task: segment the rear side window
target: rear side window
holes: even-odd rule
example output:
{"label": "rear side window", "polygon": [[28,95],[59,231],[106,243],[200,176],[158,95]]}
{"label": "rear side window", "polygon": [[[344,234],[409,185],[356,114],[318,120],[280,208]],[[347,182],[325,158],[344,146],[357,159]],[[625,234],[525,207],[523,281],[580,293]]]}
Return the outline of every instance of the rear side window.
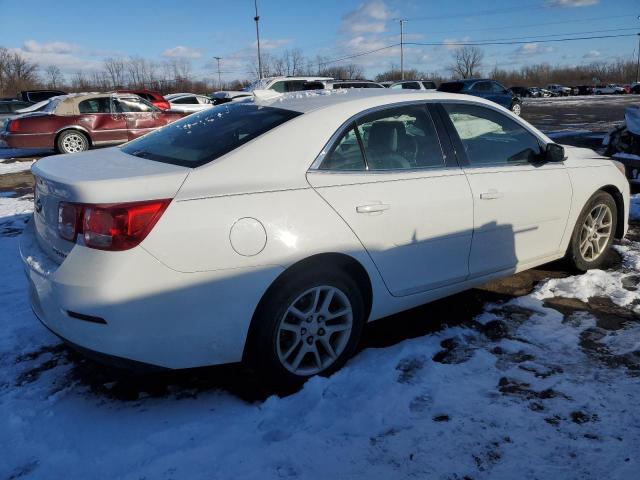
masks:
{"label": "rear side window", "polygon": [[365,170],[365,165],[364,158],[353,126],[347,130],[335,144],[323,161],[320,167],[321,170]]}
{"label": "rear side window", "polygon": [[97,98],[85,100],[80,102],[78,106],[80,114],[106,113],[110,113],[110,98],[106,97]]}
{"label": "rear side window", "polygon": [[406,83],[402,83],[402,89],[414,89],[419,90],[420,88],[420,86],[418,82],[404,82]]}
{"label": "rear side window", "polygon": [[9,106],[8,104],[4,104],[0,103],[0,113],[8,113],[11,111]]}
{"label": "rear side window", "polygon": [[423,81],[422,83],[424,88],[427,89],[436,89],[436,85],[434,82],[428,81]]}
{"label": "rear side window", "polygon": [[441,84],[438,90],[443,92],[452,93],[459,93],[464,89],[465,85],[463,82],[447,82],[442,84]]}
{"label": "rear side window", "polygon": [[127,144],[120,148],[126,153],[139,157],[193,168],[210,162],[218,158],[293,118],[298,116],[302,113],[283,109],[239,103],[229,103],[216,106],[201,112],[191,115]]}

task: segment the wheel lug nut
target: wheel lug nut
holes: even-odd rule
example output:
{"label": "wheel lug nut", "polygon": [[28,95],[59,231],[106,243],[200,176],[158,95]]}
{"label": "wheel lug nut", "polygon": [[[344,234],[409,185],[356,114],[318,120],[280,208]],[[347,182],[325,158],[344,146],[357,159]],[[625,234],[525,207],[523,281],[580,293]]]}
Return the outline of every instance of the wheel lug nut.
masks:
{"label": "wheel lug nut", "polygon": [[323,322],[324,321],[324,317],[323,316],[319,316],[318,319],[319,322]]}
{"label": "wheel lug nut", "polygon": [[318,335],[323,336],[325,334],[325,330],[321,328],[321,329],[318,330]]}
{"label": "wheel lug nut", "polygon": [[301,334],[304,335],[308,332],[307,331],[306,328],[302,328],[301,330]]}
{"label": "wheel lug nut", "polygon": [[307,342],[310,346],[314,341],[313,336],[309,336],[308,338],[307,336]]}
{"label": "wheel lug nut", "polygon": [[307,323],[311,323],[312,319],[312,317],[307,317],[306,321]]}

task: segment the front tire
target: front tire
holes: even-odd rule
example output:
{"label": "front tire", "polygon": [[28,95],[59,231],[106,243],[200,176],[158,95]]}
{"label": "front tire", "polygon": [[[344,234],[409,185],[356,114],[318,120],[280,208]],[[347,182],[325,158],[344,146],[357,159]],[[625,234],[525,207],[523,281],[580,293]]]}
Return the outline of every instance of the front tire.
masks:
{"label": "front tire", "polygon": [[261,303],[254,319],[255,327],[250,339],[248,356],[256,368],[263,373],[270,382],[283,387],[297,386],[314,375],[329,375],[341,368],[356,350],[365,322],[365,306],[358,284],[344,271],[327,267],[319,267],[300,270],[286,278],[268,292],[265,301]]}
{"label": "front tire", "polygon": [[576,270],[584,272],[590,269],[600,268],[605,261],[606,253],[613,241],[617,225],[617,209],[615,201],[608,193],[600,191],[593,195],[582,210],[574,229],[567,254],[567,260]]}
{"label": "front tire", "polygon": [[83,133],[76,130],[68,130],[61,133],[58,137],[56,143],[56,150],[60,153],[68,154],[69,153],[77,153],[85,151],[90,148],[90,143],[88,137]]}

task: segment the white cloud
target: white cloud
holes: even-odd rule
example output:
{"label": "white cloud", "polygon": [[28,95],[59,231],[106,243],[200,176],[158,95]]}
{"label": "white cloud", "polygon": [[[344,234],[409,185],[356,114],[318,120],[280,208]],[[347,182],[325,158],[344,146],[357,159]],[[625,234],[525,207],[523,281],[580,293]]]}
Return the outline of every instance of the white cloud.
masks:
{"label": "white cloud", "polygon": [[386,31],[386,22],[391,18],[392,14],[385,4],[382,0],[373,0],[360,4],[356,9],[344,15],[342,19],[341,31],[350,34],[378,34]]}
{"label": "white cloud", "polygon": [[78,50],[79,48],[75,45],[69,43],[57,41],[46,43],[40,43],[34,40],[28,40],[24,42],[22,49],[27,52],[38,54],[43,53],[64,54],[68,54]]}
{"label": "white cloud", "polygon": [[601,53],[599,51],[595,50],[592,50],[583,55],[583,57],[584,59],[591,60],[597,59],[601,57]]}
{"label": "white cloud", "polygon": [[444,39],[442,43],[442,47],[447,50],[455,50],[461,47],[460,46],[456,44],[460,43],[464,43],[469,42],[470,38],[470,37],[467,36],[460,39],[456,38],[450,38]]}
{"label": "white cloud", "polygon": [[526,43],[517,48],[514,53],[517,55],[536,55],[550,53],[553,51],[553,48],[549,46],[540,45],[537,43]]}
{"label": "white cloud", "polygon": [[[269,39],[265,38],[260,40],[260,46],[262,50],[271,50],[279,48],[292,42],[292,39]],[[252,48],[257,48],[257,42],[253,42]]]}
{"label": "white cloud", "polygon": [[591,6],[598,4],[600,0],[548,0],[546,5],[553,7],[567,7],[571,8]]}
{"label": "white cloud", "polygon": [[172,58],[195,59],[199,58],[203,55],[199,50],[183,46],[175,46],[177,47],[167,49],[162,52],[161,56],[168,58]]}

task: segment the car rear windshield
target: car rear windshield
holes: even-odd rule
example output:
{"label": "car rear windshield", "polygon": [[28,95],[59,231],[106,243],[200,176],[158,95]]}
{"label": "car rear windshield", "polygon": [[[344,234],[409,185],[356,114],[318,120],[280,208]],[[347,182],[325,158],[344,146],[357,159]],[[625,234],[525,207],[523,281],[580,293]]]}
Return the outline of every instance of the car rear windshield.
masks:
{"label": "car rear windshield", "polygon": [[186,117],[165,127],[126,144],[121,149],[126,153],[139,157],[193,168],[212,161],[301,114],[295,111],[244,103],[220,105]]}
{"label": "car rear windshield", "polygon": [[464,89],[465,85],[464,83],[460,82],[445,82],[447,83],[442,83],[438,89],[440,91],[450,93],[458,93]]}

